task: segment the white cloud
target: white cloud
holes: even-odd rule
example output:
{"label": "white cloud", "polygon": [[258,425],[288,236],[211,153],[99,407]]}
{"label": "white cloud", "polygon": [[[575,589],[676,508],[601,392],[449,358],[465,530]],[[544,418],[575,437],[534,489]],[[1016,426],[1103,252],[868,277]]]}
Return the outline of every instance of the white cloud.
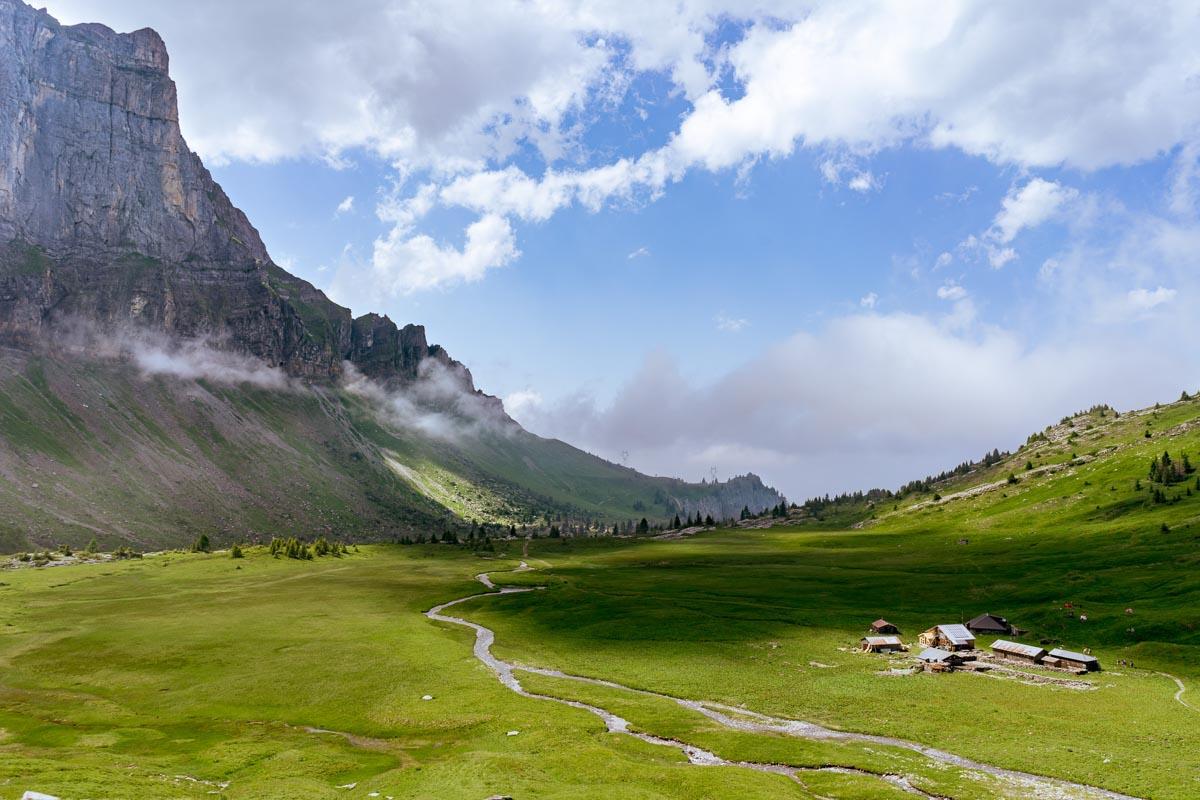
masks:
{"label": "white cloud", "polygon": [[627,255],[627,260],[632,260],[648,256],[650,253],[649,249],[645,246],[640,246]]}
{"label": "white cloud", "polygon": [[940,269],[949,266],[953,261],[953,255],[949,252],[942,252],[937,258],[935,262],[934,269]]}
{"label": "white cloud", "polygon": [[644,470],[701,477],[713,465],[726,475],[753,469],[794,498],[870,485],[890,487],[992,450],[1017,447],[1030,433],[1076,409],[1105,401],[1126,409],[1178,394],[1178,386],[1200,374],[1200,355],[1154,346],[1174,335],[1170,327],[1101,330],[1084,328],[1073,339],[1034,345],[1011,331],[973,326],[962,328],[912,314],[868,314],[840,317],[816,332],[795,334],[706,386],[692,385],[673,359],[662,353],[651,354],[606,406],[581,393],[526,409],[517,418],[535,432],[564,438],[610,457],[628,449],[631,463]]}
{"label": "white cloud", "polygon": [[503,217],[488,214],[473,223],[465,230],[465,242],[462,248],[440,244],[425,234],[409,236],[400,228],[394,228],[391,234],[375,241],[373,265],[384,286],[397,293],[410,293],[414,291],[477,281],[490,269],[506,265],[519,255],[511,227]]}
{"label": "white cloud", "polygon": [[879,298],[876,292],[870,292],[859,300],[861,307],[867,309],[874,309],[876,306]]}
{"label": "white cloud", "polygon": [[988,246],[987,251],[987,256],[989,264],[993,269],[1000,269],[1017,258],[1016,250],[1010,247],[999,248]]}
{"label": "white cloud", "polygon": [[528,415],[544,406],[544,400],[540,393],[531,389],[514,391],[503,398],[503,403],[506,411],[515,418]]}
{"label": "white cloud", "polygon": [[866,193],[881,188],[881,181],[871,171],[862,165],[862,160],[843,153],[836,156],[824,159],[818,166],[824,181],[833,186],[843,186],[860,193]]}
{"label": "white cloud", "polygon": [[[343,166],[359,147],[395,162],[402,193],[413,180],[436,184],[426,201],[522,221],[543,221],[570,203],[596,210],[609,202],[653,199],[691,169],[741,169],[761,159],[788,157],[798,146],[839,154],[821,167],[825,179],[859,192],[879,188],[879,177],[864,165],[874,152],[901,144],[949,147],[1023,169],[1063,165],[1087,170],[1138,162],[1192,142],[1200,124],[1200,93],[1194,44],[1200,37],[1200,17],[1187,0],[1151,5],[1113,1],[1073,5],[883,0],[877,3],[710,0],[635,4],[602,0],[478,3],[454,0],[432,6],[417,0],[357,0],[352,14],[335,5],[264,0],[251,4],[224,0],[183,6],[140,0],[48,0],[52,12],[74,21],[98,19],[124,29],[155,25],[170,44],[185,131],[193,147],[209,160],[273,160],[310,154]],[[659,148],[631,153],[599,166],[585,144],[590,124],[612,112],[634,78],[651,73],[666,75],[671,89],[688,103],[678,127]],[[998,266],[1016,256],[1007,243],[1038,216],[1033,194],[1001,213],[988,261]],[[516,168],[511,157],[524,147],[537,151],[547,168],[536,178]],[[713,32],[732,21],[744,23],[745,36],[718,47]],[[1024,190],[1055,186],[1035,178]],[[388,239],[408,240],[414,232],[406,228]],[[495,250],[507,260],[516,247]]]}
{"label": "white cloud", "polygon": [[1001,244],[1010,244],[1022,230],[1035,227],[1057,217],[1062,210],[1079,196],[1078,190],[1055,182],[1035,177],[1019,188],[1014,187],[1003,200],[1001,209],[996,216],[990,234],[993,239]]}
{"label": "white cloud", "polygon": [[338,205],[335,210],[335,217],[351,213],[353,211],[355,202],[355,197],[352,195],[343,199]]}
{"label": "white cloud", "polygon": [[1174,300],[1177,293],[1175,289],[1165,288],[1160,286],[1153,290],[1148,290],[1144,288],[1139,288],[1129,291],[1127,296],[1130,306],[1137,311],[1148,311],[1156,307]]}
{"label": "white cloud", "polygon": [[715,321],[717,329],[724,332],[737,333],[741,331],[749,325],[748,319],[730,317],[723,313],[716,315]]}
{"label": "white cloud", "polygon": [[856,174],[847,183],[848,188],[861,193],[865,193],[878,188],[879,184],[878,180],[874,174],[869,171],[864,171]]}
{"label": "white cloud", "polygon": [[968,294],[965,288],[952,282],[949,282],[938,288],[936,294],[939,299],[950,301],[958,301],[966,298]]}

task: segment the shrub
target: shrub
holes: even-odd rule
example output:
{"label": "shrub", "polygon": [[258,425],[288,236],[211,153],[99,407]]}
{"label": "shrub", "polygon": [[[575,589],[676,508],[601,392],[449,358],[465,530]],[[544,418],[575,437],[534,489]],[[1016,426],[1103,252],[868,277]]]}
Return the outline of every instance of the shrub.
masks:
{"label": "shrub", "polygon": [[231,548],[230,554],[232,559],[239,559],[244,558],[243,552],[239,544],[235,543]]}

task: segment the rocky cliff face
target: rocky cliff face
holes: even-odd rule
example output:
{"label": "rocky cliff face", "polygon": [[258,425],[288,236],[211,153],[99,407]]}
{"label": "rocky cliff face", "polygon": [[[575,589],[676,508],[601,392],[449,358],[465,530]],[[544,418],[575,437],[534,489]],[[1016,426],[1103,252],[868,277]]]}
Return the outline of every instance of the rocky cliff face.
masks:
{"label": "rocky cliff face", "polygon": [[102,328],[133,325],[187,338],[206,337],[214,343],[253,355],[296,376],[314,380],[337,380],[347,359],[365,374],[386,384],[413,381],[423,360],[433,357],[456,369],[469,384],[469,373],[436,346],[429,346],[420,326],[399,328],[386,318],[370,314],[357,320],[315,288],[273,264],[256,229],[232,203],[182,137],[166,47],[156,32],[146,29],[123,35],[97,24],[67,26],[17,0],[0,0],[0,341],[27,347],[53,342],[56,327],[79,319]]}

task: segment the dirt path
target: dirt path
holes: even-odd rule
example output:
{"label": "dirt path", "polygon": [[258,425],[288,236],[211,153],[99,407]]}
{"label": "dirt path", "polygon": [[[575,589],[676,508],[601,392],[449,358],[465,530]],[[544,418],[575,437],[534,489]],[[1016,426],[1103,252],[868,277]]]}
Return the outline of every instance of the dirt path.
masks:
{"label": "dirt path", "polygon": [[[515,674],[519,671],[606,687],[671,701],[728,728],[745,732],[779,734],[814,740],[853,742],[902,748],[918,753],[935,762],[988,776],[1001,782],[1003,788],[1020,792],[1019,796],[1044,800],[1139,800],[1131,796],[1095,787],[988,765],[917,743],[890,737],[833,730],[810,722],[773,717],[744,709],[713,702],[692,700],[625,686],[611,681],[575,675],[551,669],[524,666],[501,660],[490,651],[495,640],[495,632],[479,624],[443,612],[454,606],[480,598],[542,590],[546,587],[496,587],[486,572],[475,577],[484,586],[495,591],[469,595],[435,606],[424,614],[430,619],[466,627],[475,631],[474,656],[494,672],[503,685],[524,697],[550,701],[587,711],[603,720],[608,731],[628,735],[646,742],[679,750],[693,764],[701,766],[729,766],[788,776],[801,783],[805,772],[828,772],[869,775],[915,795],[940,797],[914,785],[908,776],[839,766],[801,767],[768,763],[731,761],[691,744],[634,730],[627,720],[603,708],[580,702],[532,692],[524,688]],[[523,561],[515,571],[526,571],[531,568]]]}
{"label": "dirt path", "polygon": [[1183,699],[1183,695],[1186,691],[1187,687],[1180,678],[1165,672],[1156,673],[1173,681],[1178,688],[1174,696],[1174,700],[1190,710],[1196,711],[1200,710],[1193,706]]}

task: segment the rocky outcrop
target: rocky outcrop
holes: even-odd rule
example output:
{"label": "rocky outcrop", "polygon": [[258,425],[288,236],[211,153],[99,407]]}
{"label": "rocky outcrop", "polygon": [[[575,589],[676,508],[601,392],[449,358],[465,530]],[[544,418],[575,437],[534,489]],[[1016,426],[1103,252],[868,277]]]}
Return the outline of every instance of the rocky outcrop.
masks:
{"label": "rocky outcrop", "polygon": [[389,385],[416,380],[422,361],[433,357],[462,377],[471,393],[470,374],[437,346],[428,344],[421,326],[398,326],[372,313],[353,321],[349,310],[330,301],[321,291],[273,264],[257,231],[234,205],[182,137],[166,47],[156,32],[146,29],[123,35],[97,24],[67,26],[17,0],[0,0],[0,341],[28,348],[53,342],[62,325],[83,321],[102,330],[132,325],[186,338],[199,338],[255,356],[296,376],[315,381],[338,380],[348,359],[365,375]]}
{"label": "rocky outcrop", "polygon": [[672,497],[672,504],[677,512],[683,515],[711,516],[716,520],[737,519],[742,509],[747,508],[753,513],[759,513],[780,503],[784,498],[778,491],[765,485],[759,476],[749,473],[742,476],[736,476],[724,482],[716,482],[704,485],[706,490],[701,496],[689,496],[681,492],[681,496]]}

